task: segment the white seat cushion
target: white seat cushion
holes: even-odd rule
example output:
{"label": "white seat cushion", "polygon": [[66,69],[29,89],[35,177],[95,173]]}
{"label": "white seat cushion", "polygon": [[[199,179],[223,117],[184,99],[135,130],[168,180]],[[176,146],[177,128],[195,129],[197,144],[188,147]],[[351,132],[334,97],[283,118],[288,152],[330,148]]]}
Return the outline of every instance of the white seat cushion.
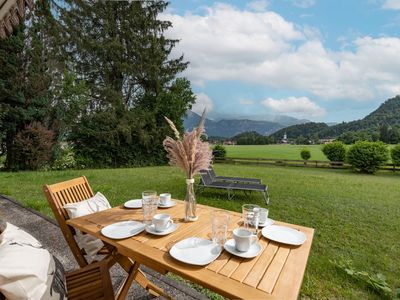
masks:
{"label": "white seat cushion", "polygon": [[[75,218],[87,215],[96,212],[97,212],[112,208],[109,203],[105,196],[101,193],[97,192],[95,196],[83,201],[75,203],[71,203],[64,205],[64,207],[68,214],[69,218]],[[104,245],[102,241],[88,234],[82,234],[78,229],[77,232],[76,239],[80,247],[84,249],[88,255],[92,256],[96,254]]]}
{"label": "white seat cushion", "polygon": [[[48,251],[42,248],[42,245],[32,236],[14,225],[7,223],[7,227],[0,235],[0,291],[8,300],[37,299],[65,299],[65,280],[63,272],[59,270],[60,264],[57,265]],[[62,273],[62,278],[58,277]]]}

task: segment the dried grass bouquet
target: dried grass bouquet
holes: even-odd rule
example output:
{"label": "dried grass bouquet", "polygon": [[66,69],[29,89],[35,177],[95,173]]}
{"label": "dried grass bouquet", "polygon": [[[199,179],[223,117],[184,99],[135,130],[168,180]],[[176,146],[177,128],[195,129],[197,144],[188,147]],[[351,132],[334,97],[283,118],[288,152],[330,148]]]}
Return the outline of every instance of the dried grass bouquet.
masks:
{"label": "dried grass bouquet", "polygon": [[192,179],[195,174],[204,169],[208,169],[212,160],[212,152],[209,146],[208,142],[201,141],[201,136],[204,132],[205,111],[204,111],[197,127],[190,132],[185,132],[182,137],[172,121],[166,117],[165,118],[175,135],[176,140],[168,136],[166,138],[163,142],[163,145],[168,154],[169,162],[170,165],[178,167],[184,171],[188,179]]}

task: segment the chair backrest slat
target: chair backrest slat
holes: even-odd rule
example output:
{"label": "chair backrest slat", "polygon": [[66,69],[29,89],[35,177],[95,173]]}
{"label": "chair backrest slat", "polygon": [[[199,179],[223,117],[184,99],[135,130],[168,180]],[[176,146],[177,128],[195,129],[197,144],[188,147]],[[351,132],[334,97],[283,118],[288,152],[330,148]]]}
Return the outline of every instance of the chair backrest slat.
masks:
{"label": "chair backrest slat", "polygon": [[67,225],[68,216],[67,212],[64,208],[64,204],[80,202],[93,196],[93,192],[85,176],[83,176],[78,178],[50,185],[45,185],[43,188],[44,192],[62,231],[67,242],[79,265],[83,267],[88,264],[84,256],[84,252],[79,247],[74,238],[75,230]]}

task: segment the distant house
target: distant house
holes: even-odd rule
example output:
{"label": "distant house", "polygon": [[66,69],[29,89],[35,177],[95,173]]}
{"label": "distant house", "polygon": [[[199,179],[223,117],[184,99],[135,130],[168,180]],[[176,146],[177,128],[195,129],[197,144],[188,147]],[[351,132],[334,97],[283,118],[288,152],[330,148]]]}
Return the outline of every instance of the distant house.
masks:
{"label": "distant house", "polygon": [[331,143],[336,139],[319,139],[319,142],[322,144],[327,144]]}
{"label": "distant house", "polygon": [[225,145],[236,145],[236,141],[228,140],[227,140],[222,143]]}

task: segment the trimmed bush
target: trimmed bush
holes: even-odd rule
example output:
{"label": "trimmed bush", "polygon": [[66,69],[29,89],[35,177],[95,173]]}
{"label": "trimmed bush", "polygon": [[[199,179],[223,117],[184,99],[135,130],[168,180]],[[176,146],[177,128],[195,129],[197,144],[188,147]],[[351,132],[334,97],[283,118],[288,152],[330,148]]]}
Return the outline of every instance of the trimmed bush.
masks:
{"label": "trimmed bush", "polygon": [[331,143],[323,145],[322,147],[322,151],[327,158],[331,161],[336,162],[342,162],[345,160],[346,156],[346,149],[343,143],[339,141],[336,141]]}
{"label": "trimmed bush", "polygon": [[19,170],[36,170],[44,166],[50,162],[52,155],[52,148],[54,145],[54,141],[55,135],[54,131],[48,129],[38,122],[32,122],[16,135],[14,142],[14,153],[15,165],[12,169]]}
{"label": "trimmed bush", "polygon": [[389,158],[389,152],[385,143],[379,142],[358,141],[352,146],[350,148],[347,155],[347,159],[349,163],[353,166],[353,168],[359,171],[373,174],[383,165],[386,163]]}
{"label": "trimmed bush", "polygon": [[215,145],[212,149],[213,150],[212,152],[214,157],[222,158],[226,157],[226,150],[224,146],[219,144]]}
{"label": "trimmed bush", "polygon": [[307,160],[311,158],[311,154],[309,150],[305,148],[301,150],[300,154],[302,159],[307,161]]}
{"label": "trimmed bush", "polygon": [[399,144],[395,146],[391,150],[391,155],[392,163],[396,166],[400,166],[400,144]]}

